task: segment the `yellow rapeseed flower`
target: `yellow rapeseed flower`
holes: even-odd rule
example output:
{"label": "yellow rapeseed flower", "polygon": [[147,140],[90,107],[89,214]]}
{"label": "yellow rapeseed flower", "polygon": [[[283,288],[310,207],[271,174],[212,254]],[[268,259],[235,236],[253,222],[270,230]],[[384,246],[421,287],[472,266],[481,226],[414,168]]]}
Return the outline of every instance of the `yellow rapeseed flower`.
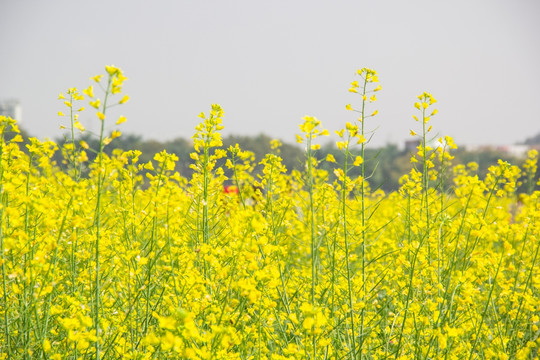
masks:
{"label": "yellow rapeseed flower", "polygon": [[89,86],[88,88],[83,90],[83,94],[84,93],[91,98],[94,98],[93,87],[94,86]]}
{"label": "yellow rapeseed flower", "polygon": [[89,104],[96,109],[98,109],[99,108],[101,103],[99,98],[94,101],[90,101]]}
{"label": "yellow rapeseed flower", "polygon": [[93,77],[91,77],[91,80],[96,81],[94,82],[99,83],[101,80],[103,76],[104,75],[97,75]]}
{"label": "yellow rapeseed flower", "polygon": [[86,131],[85,130],[85,128],[79,121],[75,121],[73,125],[74,127],[82,132]]}

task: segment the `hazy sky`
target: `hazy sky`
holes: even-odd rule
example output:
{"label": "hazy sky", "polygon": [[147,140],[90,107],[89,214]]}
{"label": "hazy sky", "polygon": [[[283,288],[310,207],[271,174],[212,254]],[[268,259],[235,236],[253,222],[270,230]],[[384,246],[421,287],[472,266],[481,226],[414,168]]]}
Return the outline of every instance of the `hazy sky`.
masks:
{"label": "hazy sky", "polygon": [[[207,111],[212,103],[220,103],[225,111],[224,134],[254,135],[262,132],[292,143],[303,115],[316,116],[332,132],[356,117],[345,109],[346,103],[359,104],[359,97],[348,92],[350,81],[357,80],[356,69],[369,66],[377,71],[383,89],[375,106],[381,115],[369,120],[368,129],[377,128],[372,144],[399,143],[410,138],[409,129],[418,129],[420,125],[413,120],[415,96],[424,91],[431,92],[438,100],[439,113],[433,120],[434,129],[441,135],[452,135],[459,144],[515,143],[540,132],[540,0],[463,0],[295,1],[215,0],[211,1],[69,0],[0,0],[0,98],[19,98],[23,108],[22,126],[38,137],[59,137],[61,120],[56,114],[64,106],[57,99],[58,93],[70,87],[84,88],[91,84],[89,77],[104,72],[104,65],[113,64],[123,69],[129,79],[123,87],[132,100],[115,111],[115,115],[126,115],[129,120],[121,126],[121,131],[161,140],[192,136],[200,111]],[[89,130],[99,128],[93,111],[85,111],[80,119]]]}

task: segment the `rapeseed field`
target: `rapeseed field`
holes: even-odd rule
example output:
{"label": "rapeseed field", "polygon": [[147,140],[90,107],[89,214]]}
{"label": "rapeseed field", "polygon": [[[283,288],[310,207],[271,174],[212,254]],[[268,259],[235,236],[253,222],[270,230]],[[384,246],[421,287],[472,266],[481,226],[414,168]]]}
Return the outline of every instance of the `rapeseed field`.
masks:
{"label": "rapeseed field", "polygon": [[[193,137],[193,175],[189,179],[174,171],[177,156],[163,152],[156,154],[153,162],[139,163],[140,152],[115,150],[110,157],[103,150],[112,146],[126,117],[111,117],[111,108],[130,100],[121,90],[126,77],[118,67],[107,66],[103,76],[92,77],[93,85],[81,91],[73,88],[59,95],[66,108],[59,115],[69,140],[60,150],[55,143],[31,138],[25,149],[15,120],[3,116],[0,120],[0,359],[443,359],[538,359],[540,312],[540,202],[535,175],[538,152],[532,151],[522,168],[501,161],[490,168],[486,178],[480,178],[475,164],[452,164],[453,140],[447,136],[430,146],[436,112],[434,95],[424,92],[411,103],[411,133],[420,143],[412,158],[414,168],[400,179],[400,190],[389,194],[370,187],[364,156],[370,135],[363,126],[378,114],[374,106],[381,88],[375,70],[360,69],[349,90],[355,101],[345,107],[351,111],[351,121],[336,131],[344,161],[338,164],[331,154],[324,161],[315,156],[322,140],[330,132],[312,115],[302,119],[297,140],[306,148],[304,171],[289,171],[282,165],[279,140],[272,143],[273,151],[260,160],[261,172],[255,171],[254,155],[238,147],[221,148],[223,109],[217,104],[201,115]],[[78,116],[93,111],[100,126],[99,147],[94,149],[77,137],[85,129]],[[333,164],[333,174],[320,168],[323,161]],[[350,170],[359,167],[361,176],[349,177]],[[61,153],[63,162],[54,162],[53,154]]]}

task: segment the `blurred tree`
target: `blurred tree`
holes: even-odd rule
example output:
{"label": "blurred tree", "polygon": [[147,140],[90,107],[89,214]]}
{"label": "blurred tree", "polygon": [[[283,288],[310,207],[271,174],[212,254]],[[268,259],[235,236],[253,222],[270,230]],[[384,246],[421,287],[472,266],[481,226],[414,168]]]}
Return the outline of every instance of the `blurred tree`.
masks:
{"label": "blurred tree", "polygon": [[[407,150],[400,150],[396,144],[388,144],[379,148],[368,148],[365,153],[366,171],[366,178],[372,189],[381,189],[388,193],[399,189],[399,178],[409,172],[412,167],[410,160],[411,153]],[[191,139],[178,138],[164,142],[156,140],[144,140],[141,135],[124,134],[111,142],[105,149],[105,153],[110,155],[114,149],[131,150],[139,150],[143,153],[140,158],[141,164],[152,160],[155,154],[164,150],[179,157],[175,170],[185,177],[190,179],[192,171],[189,167],[193,162],[189,155],[193,151]],[[515,165],[521,166],[525,160],[506,155],[495,150],[466,151],[458,148],[452,152],[456,159],[452,160],[453,165],[474,162],[478,164],[478,176],[483,179],[488,168],[501,159]],[[255,164],[259,163],[265,155],[273,151],[270,145],[272,138],[263,134],[255,136],[248,136],[230,135],[224,138],[222,148],[225,149],[238,143],[241,149],[253,152],[255,156]],[[305,155],[304,150],[296,144],[283,143],[280,150],[280,155],[288,171],[297,170],[303,170]],[[343,154],[336,147],[334,142],[323,145],[320,150],[315,152],[315,156],[320,160],[320,167],[328,171],[330,178],[334,178],[333,170],[337,165],[324,161],[327,155],[332,153],[338,164],[343,162]],[[98,139],[87,133],[80,136],[77,142],[83,140],[88,143],[91,149],[98,149]],[[26,144],[30,135],[24,128],[20,128],[23,141],[21,148],[26,152]],[[540,143],[540,133],[522,142],[523,144],[532,145]],[[61,166],[65,166],[61,153],[57,151],[53,159]],[[55,140],[60,148],[67,142],[72,141],[66,137]],[[355,177],[359,175],[360,169],[356,167],[350,170],[349,175]],[[95,152],[87,151],[90,162],[95,158]],[[12,133],[6,133],[6,139],[9,140],[16,135]],[[361,155],[357,149],[352,151],[353,156]],[[540,166],[536,175],[536,179],[540,178]],[[255,166],[255,172],[261,171],[260,166]],[[219,162],[217,166],[224,166],[224,160]],[[451,179],[451,171],[446,175]]]}
{"label": "blurred tree", "polygon": [[540,133],[537,134],[531,137],[526,139],[522,144],[527,145],[540,145]]}

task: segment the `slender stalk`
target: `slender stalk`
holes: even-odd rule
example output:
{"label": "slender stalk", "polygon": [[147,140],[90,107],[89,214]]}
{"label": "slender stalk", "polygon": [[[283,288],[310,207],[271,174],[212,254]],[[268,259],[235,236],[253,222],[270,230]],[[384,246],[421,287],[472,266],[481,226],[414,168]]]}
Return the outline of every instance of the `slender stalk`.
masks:
{"label": "slender stalk", "polygon": [[409,276],[408,288],[404,311],[403,320],[401,324],[396,352],[395,355],[395,359],[399,359],[401,352],[401,346],[406,320],[408,316],[409,307],[412,301],[413,296],[413,282],[417,258],[420,250],[422,246],[421,242],[418,247],[415,251],[413,255],[412,260]]}
{"label": "slender stalk", "polygon": [[352,359],[356,359],[356,334],[354,316],[354,299],[352,285],[352,274],[350,260],[350,254],[348,234],[347,223],[347,183],[348,163],[348,159],[350,155],[349,144],[351,137],[349,133],[345,148],[345,156],[343,168],[344,169],[342,189],[341,200],[341,208],[343,223],[345,255],[346,262],[347,278],[348,303],[349,307],[349,316],[351,324],[352,340],[352,350],[350,354]]}
{"label": "slender stalk", "polygon": [[0,128],[0,198],[1,202],[0,211],[0,248],[2,260],[1,269],[2,267],[3,304],[4,312],[4,330],[6,342],[7,354],[8,358],[11,358],[12,354],[11,347],[11,336],[9,326],[9,309],[7,297],[7,286],[6,271],[5,267],[6,261],[4,246],[4,230],[5,214],[4,210],[7,205],[4,200],[4,188],[3,184],[4,176],[4,160],[3,162],[5,144],[4,135],[4,130]]}
{"label": "slender stalk", "polygon": [[237,158],[236,153],[233,152],[231,158],[232,156],[233,171],[233,175],[241,202],[243,208],[245,209],[246,205],[242,190],[241,191],[240,181],[239,183],[238,173],[236,165],[236,160]]}
{"label": "slender stalk", "polygon": [[[516,333],[516,325],[518,322],[519,316],[523,308],[524,297],[520,297],[519,301],[519,305],[514,319],[512,322],[512,327],[510,331],[509,340],[507,346],[507,352],[511,344],[512,345],[515,342],[517,334]],[[531,284],[534,271],[540,248],[540,244],[537,240],[536,249],[533,253],[534,253],[529,271],[527,277],[523,291],[525,295]],[[518,275],[516,275],[516,283],[517,281]],[[525,242],[525,236],[523,240]]]}
{"label": "slender stalk", "polygon": [[495,275],[492,282],[490,291],[484,307],[484,309],[481,315],[481,319],[479,324],[477,324],[477,330],[472,348],[469,354],[470,354],[468,359],[471,360],[473,357],[478,341],[483,324],[484,323],[488,308],[496,283],[497,278],[504,255],[504,251],[502,251]]}
{"label": "slender stalk", "polygon": [[[148,256],[152,253],[156,244],[157,236],[157,217],[158,203],[156,199],[158,199],[159,191],[161,187],[162,181],[166,167],[167,158],[166,157],[161,165],[160,170],[158,176],[156,188],[154,195],[154,215],[152,221],[152,228],[150,240],[150,246],[148,252]],[[157,260],[157,254],[155,255],[156,259],[153,261],[148,261],[147,274],[147,281],[148,283],[146,289],[146,301],[145,318],[143,330],[143,335],[146,335],[148,330],[150,318],[150,307],[151,289],[150,282],[152,275],[152,271],[153,265]]]}
{"label": "slender stalk", "polygon": [[[96,341],[95,342],[96,360],[100,360],[100,328],[99,324],[100,314],[100,290],[100,250],[101,228],[101,215],[102,197],[104,181],[103,160],[104,138],[105,120],[101,120],[99,144],[99,150],[97,156],[98,165],[97,169],[98,177],[97,190],[96,217],[95,223],[96,229],[95,258],[96,265],[95,282],[95,298],[94,321]],[[109,75],[108,80],[101,112],[106,116],[107,106],[107,102],[113,80],[113,76]]]}
{"label": "slender stalk", "polygon": [[209,159],[209,150],[210,146],[209,142],[211,141],[207,138],[206,146],[204,148],[204,156],[203,179],[203,216],[202,220],[203,228],[203,244],[208,244],[210,235],[208,219],[208,211],[209,173],[208,169]]}
{"label": "slender stalk", "polygon": [[[361,262],[362,280],[362,301],[365,305],[366,297],[366,243],[366,221],[365,198],[365,163],[364,159],[365,155],[365,141],[362,141],[361,146],[361,156],[363,160],[361,164],[361,182],[360,186],[361,204],[361,223],[362,229],[361,237],[362,239],[361,248],[362,264]],[[362,96],[363,97],[361,113],[361,135],[364,139],[365,131],[365,118],[366,94],[368,79],[367,81],[367,75],[364,79],[363,91]],[[363,308],[361,311],[359,336],[360,336],[359,352],[360,354],[360,359],[362,358],[364,339],[364,331],[365,313]]]}
{"label": "slender stalk", "polygon": [[[313,308],[315,308],[315,297],[317,278],[316,268],[317,258],[317,247],[315,233],[314,197],[313,190],[314,192],[313,165],[313,156],[311,146],[311,134],[310,134],[307,141],[307,163],[308,167],[307,171],[309,200],[310,226],[311,252],[311,303]],[[313,359],[316,359],[316,336],[313,332],[312,338],[313,354]]]}
{"label": "slender stalk", "polygon": [[[31,322],[31,318],[28,303],[28,298],[32,296],[33,286],[28,286],[28,281],[24,280],[23,300],[24,308],[23,312],[24,316],[23,322],[25,326],[24,333],[25,337],[24,341],[25,345],[25,357],[28,356],[28,346],[30,346],[30,332],[29,327]],[[26,176],[26,182],[25,195],[26,199],[29,199],[30,187],[30,174],[32,166],[33,154],[32,152],[29,157],[28,166],[28,170]],[[27,239],[30,239],[29,228],[29,201],[27,201],[25,205],[24,231]],[[30,248],[28,253],[25,252],[23,259],[23,268],[25,272],[27,271],[32,272],[32,268],[29,264],[29,255],[32,247],[30,242],[27,243]],[[27,276],[31,283],[33,283],[35,278],[32,273],[25,276]]]}
{"label": "slender stalk", "polygon": [[427,109],[423,108],[422,113],[422,148],[423,170],[423,175],[422,179],[423,183],[423,198],[425,206],[426,226],[426,233],[428,240],[428,251],[429,249],[430,223],[429,198],[429,173],[427,152],[426,135],[426,110]]}
{"label": "slender stalk", "polygon": [[74,178],[78,178],[78,173],[76,165],[76,145],[75,141],[74,124],[73,102],[74,99],[73,92],[70,91],[70,117],[71,126],[70,127],[72,148],[71,155],[69,159],[72,165],[73,171],[73,176]]}

